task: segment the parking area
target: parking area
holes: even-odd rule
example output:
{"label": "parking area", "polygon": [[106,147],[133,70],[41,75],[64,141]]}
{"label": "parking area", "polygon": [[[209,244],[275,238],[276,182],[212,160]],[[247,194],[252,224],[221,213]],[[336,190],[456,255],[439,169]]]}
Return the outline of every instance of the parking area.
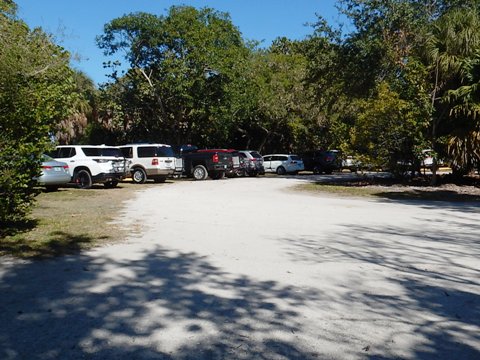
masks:
{"label": "parking area", "polygon": [[477,203],[452,203],[339,198],[292,191],[291,186],[323,176],[302,176],[246,178],[211,181],[182,181],[145,188],[120,211],[114,225],[131,229],[127,241],[71,256],[37,262],[3,259],[0,266],[0,359],[85,359],[363,359],[472,359],[480,357],[480,208]]}

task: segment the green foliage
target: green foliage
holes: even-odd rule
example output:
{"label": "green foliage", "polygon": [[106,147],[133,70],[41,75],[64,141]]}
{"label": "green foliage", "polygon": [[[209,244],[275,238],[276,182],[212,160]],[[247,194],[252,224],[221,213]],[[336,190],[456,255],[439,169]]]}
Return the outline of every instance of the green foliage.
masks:
{"label": "green foliage", "polygon": [[105,33],[97,39],[99,45],[107,55],[113,55],[124,49],[129,68],[124,76],[119,76],[113,63],[112,67],[115,83],[106,85],[103,90],[105,102],[103,104],[112,106],[102,110],[116,117],[116,125],[128,131],[127,137],[131,140],[145,139],[166,141],[176,143],[191,141],[202,144],[226,140],[230,126],[224,121],[228,117],[233,86],[236,79],[240,79],[244,70],[242,64],[248,52],[237,28],[233,26],[228,15],[207,8],[199,10],[192,7],[181,6],[171,8],[167,17],[142,13],[130,14],[114,20],[105,26]]}
{"label": "green foliage", "polygon": [[399,173],[399,166],[406,161],[413,161],[417,159],[414,146],[421,143],[422,119],[414,106],[409,102],[401,99],[398,94],[391,90],[386,82],[378,85],[378,91],[375,97],[361,102],[359,116],[353,131],[353,146],[361,153],[369,157],[369,162],[383,168],[387,167]]}
{"label": "green foliage", "polygon": [[[0,13],[0,159],[0,223],[4,224],[21,220],[27,213],[36,193],[32,178],[40,173],[40,155],[49,147],[51,134],[56,123],[67,114],[69,105],[74,97],[72,93],[73,87],[72,72],[68,66],[69,56],[64,50],[53,43],[48,35],[39,29],[30,30],[23,22],[15,18],[13,7],[9,13]],[[12,2],[2,2],[2,11],[7,4]]]}

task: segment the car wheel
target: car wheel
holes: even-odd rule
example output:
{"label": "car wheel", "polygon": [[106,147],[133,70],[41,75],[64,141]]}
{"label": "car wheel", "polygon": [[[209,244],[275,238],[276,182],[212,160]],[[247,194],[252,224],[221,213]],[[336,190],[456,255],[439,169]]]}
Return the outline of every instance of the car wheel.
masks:
{"label": "car wheel", "polygon": [[164,183],[166,181],[166,177],[162,176],[157,176],[153,178],[154,182],[157,183]]}
{"label": "car wheel", "polygon": [[108,181],[104,183],[104,187],[107,188],[115,188],[118,184],[118,180],[110,180],[112,181]]}
{"label": "car wheel", "polygon": [[137,184],[143,184],[146,182],[147,178],[145,170],[141,168],[136,168],[133,170],[132,177],[132,181]]}
{"label": "car wheel", "polygon": [[88,170],[83,169],[78,171],[74,174],[74,181],[76,185],[79,189],[90,189],[92,186],[92,179],[90,174]]}
{"label": "car wheel", "polygon": [[54,192],[58,190],[59,186],[55,185],[49,185],[47,186],[46,187],[46,192]]}
{"label": "car wheel", "polygon": [[193,176],[195,180],[204,180],[208,177],[208,173],[206,169],[203,165],[198,165],[194,167],[193,172]]}
{"label": "car wheel", "polygon": [[333,170],[329,170],[325,171],[325,174],[329,175],[333,173]]}
{"label": "car wheel", "polygon": [[316,165],[313,169],[313,174],[320,174],[321,172],[321,168],[317,166]]}
{"label": "car wheel", "polygon": [[286,170],[283,166],[279,166],[276,171],[277,175],[284,175],[286,174]]}

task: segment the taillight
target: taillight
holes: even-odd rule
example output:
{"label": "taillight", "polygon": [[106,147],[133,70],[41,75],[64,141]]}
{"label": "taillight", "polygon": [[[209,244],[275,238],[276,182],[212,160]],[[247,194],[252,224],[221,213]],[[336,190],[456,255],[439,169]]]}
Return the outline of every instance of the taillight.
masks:
{"label": "taillight", "polygon": [[67,170],[70,168],[68,167],[70,166],[66,165],[61,166],[63,167],[63,169]]}
{"label": "taillight", "polygon": [[291,164],[296,164],[298,162],[296,161],[291,161]]}
{"label": "taillight", "polygon": [[256,162],[258,160],[256,158],[252,158],[251,160],[252,162]]}
{"label": "taillight", "polygon": [[153,158],[152,161],[151,165],[155,165],[154,166],[159,164],[159,162],[157,158]]}
{"label": "taillight", "polygon": [[217,153],[216,153],[212,156],[212,160],[214,163],[218,163],[219,161],[219,157]]}
{"label": "taillight", "polygon": [[54,167],[51,166],[42,166],[42,169],[50,170]]}

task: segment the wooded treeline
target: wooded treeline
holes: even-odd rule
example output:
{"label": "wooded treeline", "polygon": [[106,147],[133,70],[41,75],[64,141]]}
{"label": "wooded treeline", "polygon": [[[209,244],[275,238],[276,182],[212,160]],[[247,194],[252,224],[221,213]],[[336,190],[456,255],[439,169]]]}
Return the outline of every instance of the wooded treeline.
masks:
{"label": "wooded treeline", "polygon": [[[338,8],[350,23],[351,32],[345,32],[339,24],[329,24],[318,14],[310,36],[300,42],[280,37],[266,49],[254,41],[244,39],[228,14],[208,8],[199,9],[187,6],[171,7],[166,15],[134,13],[110,21],[96,40],[105,53],[111,81],[97,88],[87,76],[72,69],[69,64],[70,55],[41,29],[30,29],[16,14],[16,4],[10,0],[0,0],[0,199],[22,182],[22,199],[31,199],[31,171],[38,172],[38,156],[50,146],[52,134],[59,143],[105,143],[115,145],[129,142],[152,141],[174,144],[193,143],[201,147],[249,148],[264,152],[298,152],[309,149],[334,148],[358,157],[365,162],[395,170],[399,162],[418,161],[422,149],[431,148],[460,174],[476,169],[480,163],[480,4],[478,0],[338,0]],[[0,200],[2,209],[17,206],[19,199]]]}

